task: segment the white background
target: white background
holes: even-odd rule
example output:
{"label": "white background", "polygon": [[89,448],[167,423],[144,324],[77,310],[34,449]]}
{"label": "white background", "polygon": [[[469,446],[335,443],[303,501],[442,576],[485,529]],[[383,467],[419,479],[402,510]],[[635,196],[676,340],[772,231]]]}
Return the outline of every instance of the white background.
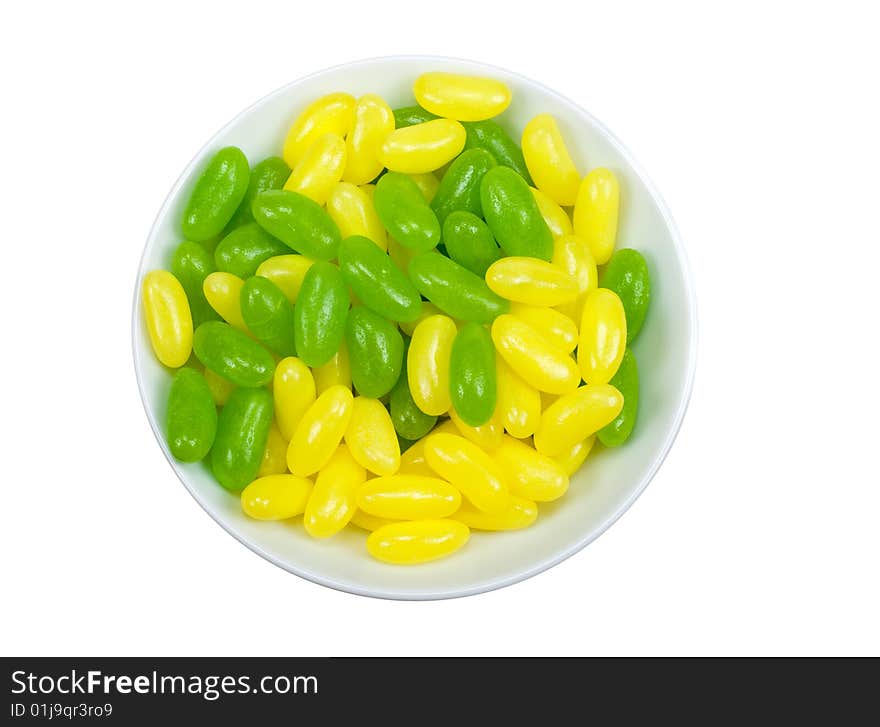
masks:
{"label": "white background", "polygon": [[[2,465],[0,643],[4,654],[406,655],[509,654],[880,654],[880,527],[878,327],[880,169],[877,24],[864,3],[654,3],[612,2],[253,2],[7,3],[0,12],[0,65],[3,69],[0,259]],[[586,107],[612,129],[648,171],[673,211],[691,258],[700,306],[701,337],[696,388],[680,437],[654,482],[626,516],[598,541],[551,571],[500,592],[448,602],[398,603],[349,596],[302,581],[250,553],[207,517],[177,480],[153,439],[137,393],[130,351],[130,302],[143,241],[168,188],[205,140],[246,105],[297,77],[343,61],[394,53],[432,53],[492,62],[544,82]]]}

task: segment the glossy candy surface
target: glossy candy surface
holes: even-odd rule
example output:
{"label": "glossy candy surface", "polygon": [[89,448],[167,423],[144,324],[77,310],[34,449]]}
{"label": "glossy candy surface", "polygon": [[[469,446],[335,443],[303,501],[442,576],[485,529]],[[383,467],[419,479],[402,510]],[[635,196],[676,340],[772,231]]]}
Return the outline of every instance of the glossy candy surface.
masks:
{"label": "glossy candy surface", "polygon": [[550,342],[566,353],[571,353],[578,344],[579,336],[578,328],[572,319],[560,311],[550,307],[529,305],[522,303],[514,303],[511,307],[511,314],[530,325],[537,330]]}
{"label": "glossy candy surface", "polygon": [[241,292],[244,282],[241,278],[230,273],[219,271],[210,274],[203,280],[203,291],[207,301],[222,319],[238,330],[247,333],[247,327],[241,312]]}
{"label": "glossy candy surface", "polygon": [[373,478],[359,489],[357,497],[358,507],[371,515],[394,520],[412,520],[449,517],[458,509],[461,503],[461,496],[458,490],[446,481],[439,478],[408,474],[399,474],[394,476]]}
{"label": "glossy candy surface", "polygon": [[245,487],[241,494],[241,503],[243,511],[251,518],[268,521],[289,519],[303,513],[312,493],[313,483],[307,479],[288,474],[276,474],[255,479]]}
{"label": "glossy candy surface", "polygon": [[262,228],[297,252],[317,260],[329,260],[336,257],[341,236],[338,228],[326,211],[317,202],[302,194],[283,189],[263,192],[257,194],[252,205],[252,210],[255,220]]}
{"label": "glossy candy surface", "polygon": [[273,416],[273,396],[264,388],[239,388],[234,391],[220,412],[215,440],[211,452],[212,471],[219,484],[230,490],[239,490],[256,477],[261,465]]}
{"label": "glossy candy surface", "polygon": [[342,239],[357,235],[370,239],[377,247],[383,251],[387,249],[388,244],[386,231],[377,213],[372,199],[364,189],[347,182],[340,182],[331,191],[326,204],[327,212],[340,230]]}
{"label": "glossy candy surface", "polygon": [[254,275],[261,264],[270,257],[286,254],[290,250],[285,244],[268,233],[255,223],[248,223],[237,228],[224,237],[218,244],[214,252],[215,263],[218,270],[230,273],[244,279]]}
{"label": "glossy candy surface", "polygon": [[619,415],[623,405],[623,397],[617,389],[607,384],[583,385],[572,393],[560,397],[543,412],[541,424],[534,437],[535,446],[538,451],[551,457],[561,454],[593,434],[611,422]]}
{"label": "glossy candy surface", "polygon": [[303,195],[323,206],[326,202],[332,190],[341,179],[346,165],[346,144],[341,136],[330,133],[316,139],[293,169],[283,188]]}
{"label": "glossy candy surface", "polygon": [[457,263],[482,278],[491,264],[500,258],[501,252],[491,232],[485,222],[473,213],[465,211],[455,211],[448,215],[443,225],[443,240],[448,256]]}
{"label": "glossy candy surface", "polygon": [[614,420],[598,431],[597,436],[600,442],[607,447],[616,447],[627,441],[633,430],[637,419],[639,395],[639,379],[636,359],[631,350],[627,349],[617,371],[609,383],[620,391],[624,398],[623,408],[619,414]]}
{"label": "glossy candy surface", "polygon": [[390,170],[410,174],[420,174],[438,169],[456,157],[463,149],[466,137],[465,129],[458,121],[440,118],[394,130],[386,136],[379,149],[378,156],[380,162]]}
{"label": "glossy candy surface", "polygon": [[505,299],[537,306],[553,306],[573,302],[579,293],[577,283],[565,270],[548,262],[531,257],[519,257],[511,256],[502,258],[491,265],[486,273],[486,282],[490,289]]}
{"label": "glossy candy surface", "polygon": [[203,286],[205,278],[216,269],[213,257],[202,244],[189,241],[184,241],[176,248],[171,260],[171,272],[184,289],[190,310],[194,328],[207,320],[217,320],[219,317],[205,297]]}
{"label": "glossy candy surface", "polygon": [[305,508],[303,523],[306,530],[313,538],[327,538],[340,531],[352,518],[357,508],[356,496],[359,488],[366,479],[366,473],[363,467],[355,460],[347,447],[343,444],[338,447],[318,474],[311,495]]}
{"label": "glossy candy surface", "polygon": [[261,463],[257,474],[257,478],[271,475],[287,473],[286,454],[288,445],[288,441],[283,437],[275,420],[270,427],[266,445]]}
{"label": "glossy candy surface", "polygon": [[497,406],[495,410],[485,423],[475,426],[469,424],[462,420],[454,408],[450,409],[449,414],[450,418],[448,423],[453,425],[448,429],[448,433],[459,434],[475,444],[486,452],[494,452],[500,445],[503,432],[503,424]]}
{"label": "glossy candy surface", "polygon": [[579,188],[573,214],[573,231],[586,242],[597,264],[602,266],[610,259],[616,243],[620,195],[618,182],[613,172],[604,168],[597,168],[588,173],[583,179]]}
{"label": "glossy candy surface", "polygon": [[349,389],[340,385],[329,388],[319,396],[316,400],[305,412],[295,430],[290,442],[287,455],[288,467],[293,474],[306,477],[319,471],[329,460],[341,442],[350,420],[353,406],[353,396]]}
{"label": "glossy candy surface", "polygon": [[619,249],[612,255],[602,275],[602,287],[612,290],[621,300],[626,315],[627,333],[627,342],[632,342],[642,328],[649,305],[651,292],[650,277],[645,259],[638,251],[631,249]]}
{"label": "glossy candy surface", "polygon": [[313,260],[304,256],[295,254],[285,254],[269,258],[261,263],[256,271],[256,275],[269,279],[278,286],[291,303],[296,303],[306,273],[313,264]]}
{"label": "glossy candy surface", "polygon": [[507,480],[511,493],[520,497],[539,502],[553,501],[563,496],[569,487],[569,478],[562,466],[554,460],[519,440],[505,435],[497,452],[497,459],[507,476]]}
{"label": "glossy candy surface", "polygon": [[417,184],[405,174],[390,172],[382,176],[376,186],[374,200],[376,210],[381,221],[395,241],[416,252],[424,252],[432,249],[439,243],[441,235],[441,227],[436,215],[425,200]]}
{"label": "glossy candy surface", "polygon": [[512,437],[525,438],[534,434],[540,422],[542,408],[540,392],[516,374],[502,357],[498,356],[496,360],[497,368],[497,392],[498,400],[497,409],[503,427]]}
{"label": "glossy candy surface", "polygon": [[577,358],[583,380],[589,384],[605,384],[615,375],[626,350],[627,331],[625,312],[622,304],[616,293],[600,287],[589,294],[584,303],[580,329],[580,339],[577,352]]}
{"label": "glossy candy surface", "polygon": [[372,556],[384,562],[401,565],[413,565],[430,561],[450,555],[464,546],[469,538],[469,529],[464,523],[449,519],[407,521],[388,524],[373,531],[367,540],[367,549]]}
{"label": "glossy candy surface", "polygon": [[511,99],[511,92],[503,82],[488,78],[440,72],[430,72],[419,75],[413,86],[413,92],[419,105],[428,111],[441,117],[463,121],[478,121],[491,118],[501,113],[509,106]]}
{"label": "glossy candy surface", "polygon": [[344,435],[345,441],[352,456],[359,464],[371,472],[381,476],[393,475],[400,467],[400,448],[392,420],[388,411],[380,401],[362,396],[358,396],[354,399],[350,421]]}
{"label": "glossy candy surface", "polygon": [[346,93],[331,93],[316,100],[303,110],[290,127],[284,143],[283,158],[289,167],[293,168],[307,152],[309,148],[319,137],[329,133],[344,137],[350,132],[354,124],[356,102],[354,97]]}
{"label": "glossy candy surface", "polygon": [[236,147],[226,147],[221,149],[211,158],[203,172],[196,181],[185,208],[182,225],[183,234],[187,239],[197,242],[208,240],[221,232],[230,220],[247,192],[250,172],[247,159],[242,151]]}
{"label": "glossy candy surface", "polygon": [[384,168],[378,157],[379,148],[388,134],[395,129],[395,119],[392,110],[382,98],[374,94],[365,94],[357,100],[354,112],[354,125],[346,140],[347,158],[343,179],[356,185],[366,184],[374,179]]}
{"label": "glossy candy surface", "polygon": [[[411,391],[408,373],[407,357],[405,355],[400,375],[397,382],[390,393],[389,405],[390,415],[394,428],[399,436],[410,441],[415,441],[426,435],[435,426],[437,416],[428,414],[417,405]],[[448,385],[445,390],[448,400]]]}
{"label": "glossy candy surface", "polygon": [[230,231],[242,225],[254,222],[251,210],[251,205],[255,196],[260,192],[275,189],[281,189],[288,178],[291,170],[282,158],[273,156],[262,160],[251,169],[247,190],[238,208],[225,229]]}
{"label": "glossy candy surface", "polygon": [[501,531],[522,529],[528,527],[534,523],[538,515],[538,509],[535,502],[511,494],[509,508],[497,513],[484,513],[466,502],[450,517],[475,530],[494,531]]}
{"label": "glossy candy surface", "polygon": [[538,189],[530,187],[532,194],[537,204],[541,215],[551,232],[554,239],[562,235],[571,234],[573,229],[571,220],[566,212],[555,202],[549,197]]}
{"label": "glossy candy surface", "polygon": [[351,389],[352,385],[350,362],[346,345],[344,339],[339,348],[327,363],[313,369],[316,391],[318,396],[332,386],[341,385]]}
{"label": "glossy candy surface", "polygon": [[196,462],[205,457],[213,443],[217,426],[217,415],[215,403],[207,383],[200,373],[189,367],[182,367],[175,375],[169,392],[165,431],[169,450],[176,459],[186,462]]}
{"label": "glossy candy surface", "polygon": [[392,110],[395,121],[395,128],[403,128],[439,118],[437,116],[417,105],[413,106],[403,107]]}
{"label": "glossy candy surface", "polygon": [[379,398],[390,392],[397,381],[401,370],[404,351],[404,344],[401,334],[391,322],[362,306],[357,306],[349,312],[345,325],[345,336],[351,368],[352,382],[360,394],[372,398]]}
{"label": "glossy candy surface", "polygon": [[271,350],[282,356],[292,356],[296,354],[294,335],[294,308],[277,285],[266,278],[255,276],[248,279],[243,285],[240,296],[242,317],[249,331]]}
{"label": "glossy candy surface", "polygon": [[425,441],[425,453],[428,464],[439,476],[452,484],[478,509],[484,512],[498,513],[509,507],[510,497],[504,473],[496,461],[476,445],[461,436],[445,433],[430,434]]}
{"label": "glossy candy surface", "polygon": [[213,321],[202,324],[195,332],[193,339],[193,349],[198,360],[205,366],[237,386],[244,387],[260,387],[268,383],[273,375],[275,363],[271,353],[244,333],[223,322]]}
{"label": "glossy candy surface", "polygon": [[526,163],[537,188],[559,205],[568,206],[575,203],[581,179],[580,175],[570,156],[555,119],[549,114],[538,114],[526,125],[522,137],[522,150]]}
{"label": "glossy candy surface", "polygon": [[585,439],[576,443],[559,454],[553,456],[553,458],[563,469],[570,478],[581,466],[590,453],[595,443],[596,439],[595,434]]}
{"label": "glossy candy surface", "polygon": [[567,234],[554,238],[554,248],[552,263],[566,272],[574,280],[578,290],[577,298],[572,302],[557,307],[579,325],[584,301],[588,293],[598,287],[598,276],[596,263],[585,242],[573,234]]}
{"label": "glossy candy surface", "polygon": [[349,306],[349,297],[347,289],[338,268],[328,262],[317,262],[310,267],[303,279],[294,312],[295,345],[298,356],[309,366],[320,366],[327,363],[338,350],[344,335],[346,318]]}
{"label": "glossy candy surface", "polygon": [[483,326],[476,323],[468,323],[457,333],[452,346],[449,363],[450,396],[453,408],[458,415],[466,424],[476,427],[489,421],[495,409],[497,399],[495,353],[489,331]]}
{"label": "glossy candy surface", "polygon": [[528,185],[522,177],[506,166],[496,166],[485,173],[481,183],[481,202],[484,218],[500,247],[509,255],[534,257],[549,261],[553,252],[553,238]]}
{"label": "glossy candy surface", "polygon": [[448,167],[431,202],[431,206],[442,226],[449,214],[457,210],[470,212],[478,216],[482,216],[482,208],[480,188],[483,177],[488,170],[496,166],[495,160],[490,153],[479,147],[461,153]]}
{"label": "glossy candy surface", "polygon": [[273,393],[275,408],[275,417],[283,437],[289,442],[292,438],[296,428],[305,413],[316,399],[316,388],[313,375],[308,366],[296,357],[288,357],[281,360],[276,366],[273,381]]}
{"label": "glossy candy surface", "polygon": [[427,318],[418,324],[413,332],[407,355],[407,371],[409,390],[416,407],[427,415],[438,416],[447,412],[452,404],[450,393],[450,359],[454,341],[457,335],[457,329],[453,320],[445,315],[435,315]]}
{"label": "glossy candy surface", "polygon": [[511,168],[529,184],[533,184],[530,175],[520,148],[503,127],[493,120],[485,120],[474,122],[464,122],[466,133],[466,140],[465,149],[481,148],[491,153],[498,164]]}
{"label": "glossy candy surface", "polygon": [[142,285],[142,297],[144,314],[148,333],[154,353],[161,363],[172,368],[183,366],[189,358],[193,343],[193,323],[186,293],[176,278],[169,271],[155,270],[145,274]]}

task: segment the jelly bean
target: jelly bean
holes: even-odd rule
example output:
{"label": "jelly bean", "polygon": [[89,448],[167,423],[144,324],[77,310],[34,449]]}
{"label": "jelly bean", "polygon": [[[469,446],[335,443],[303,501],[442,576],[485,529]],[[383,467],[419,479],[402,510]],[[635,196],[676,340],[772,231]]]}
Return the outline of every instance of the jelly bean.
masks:
{"label": "jelly bean", "polygon": [[589,384],[579,387],[575,392],[561,396],[543,412],[541,424],[534,436],[535,447],[540,452],[551,457],[562,454],[613,421],[619,415],[623,405],[623,397],[617,389],[607,384]]}
{"label": "jelly bean", "polygon": [[597,168],[588,173],[584,178],[579,188],[573,212],[573,231],[586,242],[597,264],[602,265],[608,262],[615,247],[619,209],[619,184],[613,172],[603,168]]}
{"label": "jelly bean", "polygon": [[395,430],[400,436],[408,440],[415,441],[426,435],[433,427],[436,422],[436,416],[427,414],[418,407],[412,395],[408,378],[406,356],[397,382],[390,392],[390,399],[389,403],[391,419]]}
{"label": "jelly bean", "polygon": [[457,329],[453,320],[445,315],[435,315],[423,320],[413,332],[407,355],[407,373],[409,389],[415,404],[420,411],[435,417],[447,412],[452,404],[450,393],[450,359],[454,341],[457,334]]}
{"label": "jelly bean", "polygon": [[539,502],[549,502],[560,498],[569,488],[569,479],[561,465],[551,458],[542,454],[520,440],[505,436],[497,452],[497,458],[507,477],[508,485],[512,494],[520,497]]}
{"label": "jelly bean", "polygon": [[596,263],[585,242],[571,233],[554,238],[554,250],[552,263],[566,272],[574,279],[578,289],[578,296],[573,302],[558,306],[558,310],[579,324],[584,301],[588,293],[598,287],[598,276]]}
{"label": "jelly bean", "polygon": [[208,302],[221,318],[240,331],[247,332],[247,327],[241,312],[241,291],[245,282],[240,278],[230,273],[217,271],[208,275],[203,282],[203,291]]}
{"label": "jelly bean", "polygon": [[495,160],[490,153],[480,148],[463,151],[450,165],[440,181],[439,187],[431,205],[442,226],[449,214],[457,210],[467,211],[482,217],[480,185],[484,175],[490,169],[496,166]]}
{"label": "jelly bean", "polygon": [[574,360],[547,340],[542,333],[513,315],[502,315],[492,325],[491,335],[497,351],[515,373],[519,375],[526,383],[541,391],[556,394],[568,393],[574,391],[580,382],[580,373]]}
{"label": "jelly bean", "polygon": [[166,418],[166,433],[169,450],[176,459],[186,462],[196,462],[205,457],[213,443],[217,426],[217,411],[208,384],[200,373],[188,367],[183,367],[175,374],[169,394]]}
{"label": "jelly bean", "polygon": [[392,110],[395,121],[395,128],[399,129],[423,123],[438,118],[437,116],[427,111],[419,106],[410,106]]}
{"label": "jelly bean", "polygon": [[289,519],[303,513],[313,490],[313,485],[310,480],[288,474],[276,474],[258,478],[246,486],[241,494],[242,509],[250,518],[269,521]]}
{"label": "jelly bean", "polygon": [[420,438],[401,455],[401,464],[397,474],[421,475],[431,477],[436,477],[436,475],[427,463],[424,447],[424,440]]}
{"label": "jelly bean", "polygon": [[425,441],[425,453],[428,464],[439,476],[458,488],[465,497],[478,509],[484,512],[501,512],[509,507],[510,499],[508,488],[503,471],[495,459],[471,442],[458,435],[443,433],[433,433]]}
{"label": "jelly bean", "polygon": [[253,276],[261,263],[269,258],[289,252],[289,248],[283,243],[272,236],[255,223],[248,223],[237,228],[224,237],[215,248],[214,256],[218,270],[230,273],[244,279]]}
{"label": "jelly bean", "polygon": [[426,202],[430,204],[436,195],[440,185],[440,181],[435,174],[430,172],[422,174],[410,174],[406,175],[418,186]]}
{"label": "jelly bean", "polygon": [[353,397],[351,391],[344,386],[338,385],[328,389],[318,397],[301,418],[290,441],[287,453],[288,468],[294,474],[300,476],[308,476],[318,471],[326,465],[341,442],[350,420],[353,406]]}
{"label": "jelly bean", "polygon": [[[215,439],[211,454],[212,471],[218,482],[226,489],[238,490],[254,480],[260,468],[273,418],[273,396],[264,388],[239,388],[232,393],[227,403],[220,411]],[[199,329],[213,325],[222,326],[222,323],[206,323]]]}
{"label": "jelly bean", "polygon": [[189,241],[184,241],[176,248],[172,258],[171,271],[180,283],[184,290],[189,304],[193,325],[197,326],[203,322],[210,320],[217,320],[219,317],[207,301],[204,294],[203,287],[204,280],[210,273],[215,271],[215,264],[211,255],[202,244]]}
{"label": "jelly bean", "polygon": [[577,197],[581,177],[569,153],[555,119],[550,114],[544,113],[536,116],[526,124],[522,137],[522,150],[525,161],[536,187],[558,204],[564,206],[573,205]]}
{"label": "jelly bean", "polygon": [[491,232],[485,222],[471,212],[463,211],[455,211],[448,215],[443,225],[442,237],[449,257],[462,266],[481,277],[485,276],[486,271],[491,264],[500,258],[501,252]]}
{"label": "jelly bean", "polygon": [[291,356],[296,354],[294,335],[294,308],[277,286],[266,278],[255,276],[246,281],[241,292],[241,310],[245,323],[252,334],[270,349],[282,356]]}
{"label": "jelly bean", "polygon": [[616,372],[622,360],[626,347],[627,331],[625,313],[622,302],[614,292],[600,287],[589,294],[584,303],[580,329],[580,339],[577,352],[577,358],[583,380],[589,384],[607,384]]}
{"label": "jelly bean", "polygon": [[278,427],[276,422],[273,421],[269,431],[266,446],[257,476],[258,478],[273,475],[287,473],[286,454],[288,445],[288,441],[283,437]]}
{"label": "jelly bean", "polygon": [[389,257],[370,240],[365,237],[355,236],[344,239],[339,248],[339,268],[343,278],[362,303],[376,313],[394,321],[411,321],[419,316],[421,307],[420,295],[405,273],[398,268]]}
{"label": "jelly bean", "polygon": [[483,215],[496,240],[508,255],[536,257],[548,261],[552,258],[553,246],[552,235],[525,180],[509,167],[497,166],[484,174],[481,184],[481,202]]}
{"label": "jelly bean", "polygon": [[636,423],[638,409],[639,385],[637,362],[631,350],[627,349],[617,371],[609,383],[620,391],[624,398],[624,405],[619,415],[609,424],[598,431],[597,436],[600,442],[607,447],[614,447],[619,446],[628,440]]}
{"label": "jelly bean", "polygon": [[422,252],[434,248],[440,240],[441,234],[440,224],[435,214],[426,202],[416,183],[404,174],[389,172],[380,179],[376,186],[374,202],[379,217],[391,236],[399,243],[413,250]]}
{"label": "jelly bean", "polygon": [[145,274],[142,285],[142,295],[146,326],[153,350],[160,362],[168,367],[177,368],[184,365],[190,356],[193,340],[193,324],[187,296],[181,284],[171,273],[161,270],[155,270]]}
{"label": "jelly bean", "polygon": [[645,259],[638,251],[631,249],[622,249],[615,252],[610,259],[603,273],[601,286],[616,293],[622,302],[626,314],[627,342],[632,342],[642,328],[650,301],[650,277]]}
{"label": "jelly bean", "polygon": [[554,239],[562,235],[571,234],[573,229],[571,220],[566,212],[559,205],[538,189],[530,187],[532,194],[537,204],[541,215],[551,232]]}
{"label": "jelly bean", "polygon": [[448,258],[435,252],[429,252],[414,256],[409,265],[409,276],[421,294],[445,313],[457,319],[482,323],[490,323],[498,316],[509,311],[509,302],[500,297],[490,290],[482,278]]}
{"label": "jelly bean", "polygon": [[291,171],[282,158],[273,156],[262,160],[251,169],[248,188],[236,212],[225,229],[230,231],[240,226],[254,221],[251,208],[254,197],[260,192],[275,189],[281,189],[288,178]]}
{"label": "jelly bean", "polygon": [[464,121],[479,121],[491,118],[500,114],[509,106],[511,99],[511,92],[503,82],[494,79],[441,72],[428,72],[419,76],[414,83],[413,92],[419,105],[428,111],[442,117]]}
{"label": "jelly bean", "polygon": [[503,165],[512,169],[524,179],[529,184],[533,184],[523,156],[522,150],[503,128],[497,122],[490,120],[473,122],[464,122],[467,136],[465,149],[482,148],[491,153],[499,165]]}
{"label": "jelly bean", "polygon": [[217,406],[224,406],[235,387],[234,384],[210,369],[205,368],[203,374],[214,401]]}
{"label": "jelly bean", "polygon": [[296,119],[289,130],[284,143],[283,152],[284,161],[292,168],[302,159],[311,145],[320,137],[330,132],[344,138],[354,126],[355,98],[348,93],[332,93],[318,99],[308,106]]}
{"label": "jelly bean", "polygon": [[368,552],[375,558],[384,562],[400,565],[413,565],[431,561],[451,555],[465,545],[469,538],[469,529],[463,523],[448,519],[437,519],[399,522],[386,525],[372,532],[367,541]]}
{"label": "jelly bean", "polygon": [[457,121],[441,118],[395,130],[388,134],[379,148],[378,157],[381,163],[391,171],[415,174],[430,172],[439,168],[457,156],[464,147],[466,136],[465,128]]}
{"label": "jelly bean", "polygon": [[339,446],[317,476],[314,488],[305,509],[303,523],[307,532],[314,538],[324,538],[332,536],[342,530],[352,518],[357,508],[357,491],[366,479],[366,473],[363,467],[355,460],[345,444]]}
{"label": "jelly bean", "polygon": [[329,214],[338,227],[343,239],[356,235],[360,235],[369,239],[382,250],[387,249],[388,245],[386,231],[377,213],[372,200],[365,190],[347,182],[341,182],[332,189],[328,198],[326,207]]}
{"label": "jelly bean", "polygon": [[356,510],[350,522],[353,525],[368,532],[372,532],[380,528],[398,521],[381,518],[368,514],[361,510]]}
{"label": "jelly bean", "polygon": [[290,441],[299,423],[306,412],[316,399],[316,387],[312,372],[299,358],[288,357],[281,360],[276,366],[273,379],[273,390],[275,414],[279,429],[285,440]]}
{"label": "jelly bean", "polygon": [[442,314],[441,312],[434,304],[423,300],[420,313],[418,317],[411,321],[400,322],[399,326],[402,332],[408,336],[412,336],[418,324],[430,316]]}
{"label": "jelly bean", "polygon": [[306,273],[315,261],[301,255],[293,254],[285,254],[272,257],[262,262],[256,271],[256,275],[272,281],[284,294],[292,304],[296,302]]}
{"label": "jelly bean", "polygon": [[317,203],[304,195],[286,190],[270,190],[256,195],[252,207],[254,218],[258,224],[293,250],[316,260],[330,260],[336,257],[341,235],[338,228],[326,211]]}
{"label": "jelly bean", "polygon": [[453,407],[458,415],[466,424],[476,427],[489,421],[495,409],[497,400],[495,352],[489,332],[482,325],[475,323],[467,323],[457,334],[452,346],[449,363],[450,395]]}
{"label": "jelly bean", "polygon": [[196,330],[193,339],[193,350],[201,363],[237,386],[246,387],[262,387],[272,379],[275,364],[272,355],[262,346],[247,335],[225,323],[217,321],[202,323]]}
{"label": "jelly bean", "polygon": [[250,173],[247,158],[239,148],[230,146],[221,149],[212,157],[194,185],[184,212],[182,228],[185,237],[193,241],[199,242],[207,240],[219,234],[230,220],[244,197],[248,187]]}
{"label": "jelly bean", "polygon": [[332,264],[325,262],[316,262],[309,269],[304,277],[295,308],[294,325],[296,351],[301,359],[309,366],[320,366],[328,362],[337,351],[343,338],[349,303],[348,291],[339,270]]}
{"label": "jelly bean", "polygon": [[358,491],[357,502],[360,509],[372,515],[393,520],[411,520],[447,517],[456,511],[461,503],[461,495],[457,489],[442,479],[417,475],[402,474],[392,476],[374,478],[365,483]]}
{"label": "jelly bean", "polygon": [[378,149],[386,137],[395,127],[394,113],[382,98],[373,94],[365,94],[357,100],[354,113],[354,125],[346,140],[347,160],[343,179],[356,185],[368,183],[382,171],[383,167],[377,156]]}
{"label": "jelly bean", "polygon": [[350,311],[345,326],[345,336],[351,367],[352,381],[359,394],[372,398],[379,398],[390,392],[397,381],[401,370],[404,351],[403,338],[395,326],[385,319],[362,306],[357,306]]}
{"label": "jelly bean", "polygon": [[500,355],[497,359],[497,380],[498,400],[497,411],[504,429],[512,436],[518,438],[524,438],[533,435],[540,422],[542,407],[540,394],[537,390],[528,384],[510,368]]}
{"label": "jelly bean", "polygon": [[338,349],[328,362],[320,367],[316,367],[313,371],[317,395],[321,394],[332,386],[341,385],[349,389],[352,388],[351,370],[347,347],[343,339]]}
{"label": "jelly bean", "polygon": [[399,469],[401,453],[396,433],[389,413],[379,400],[358,396],[354,400],[350,422],[344,436],[346,444],[355,460],[369,471],[381,476],[393,475]]}
{"label": "jelly bean", "polygon": [[301,194],[321,205],[325,204],[333,188],[341,181],[346,164],[346,144],[342,137],[336,134],[326,134],[317,138],[309,147],[294,168],[284,185],[283,189]]}
{"label": "jelly bean", "polygon": [[537,505],[532,501],[512,495],[507,509],[499,513],[490,514],[481,511],[466,503],[451,517],[472,529],[488,531],[504,531],[522,529],[526,528],[533,524],[537,518],[538,512]]}
{"label": "jelly bean", "polygon": [[489,420],[483,424],[476,426],[472,426],[463,421],[454,409],[450,409],[450,420],[454,427],[449,432],[459,434],[475,444],[486,452],[492,452],[500,446],[503,432],[503,426],[497,405]]}
{"label": "jelly bean", "polygon": [[571,318],[555,309],[547,307],[534,306],[521,303],[512,303],[511,314],[527,323],[540,332],[549,341],[565,353],[571,353],[578,344],[579,334],[578,328]]}
{"label": "jelly bean", "polygon": [[552,457],[559,464],[570,478],[577,471],[578,471],[592,449],[596,439],[595,434],[575,444],[561,453]]}
{"label": "jelly bean", "polygon": [[529,257],[505,257],[492,264],[486,273],[486,281],[489,288],[499,295],[509,300],[539,306],[552,306],[573,302],[578,295],[577,282],[565,271],[549,262]]}

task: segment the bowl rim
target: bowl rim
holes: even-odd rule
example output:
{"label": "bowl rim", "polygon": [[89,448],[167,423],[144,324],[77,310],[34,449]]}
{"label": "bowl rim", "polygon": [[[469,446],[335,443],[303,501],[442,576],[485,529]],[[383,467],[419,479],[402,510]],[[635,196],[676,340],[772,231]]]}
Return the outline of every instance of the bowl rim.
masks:
{"label": "bowl rim", "polygon": [[[131,340],[133,361],[140,398],[154,436],[176,476],[197,503],[217,525],[254,553],[284,570],[316,584],[349,594],[386,600],[407,601],[426,601],[451,599],[486,593],[522,582],[555,566],[579,552],[603,534],[623,516],[648,486],[665,460],[679,433],[693,393],[699,336],[697,304],[693,273],[685,248],[671,212],[653,181],[626,146],[596,117],[577,103],[539,81],[497,65],[460,57],[436,55],[400,54],[359,59],[330,66],[297,78],[264,95],[249,105],[216,131],[189,161],[172,186],[155,217],[144,243],[135,278],[131,320]],[[139,342],[136,334],[140,311],[141,283],[149,247],[157,228],[190,176],[196,163],[224,132],[268,100],[312,78],[343,69],[373,64],[381,61],[462,63],[491,72],[500,72],[540,89],[576,110],[600,132],[632,168],[656,205],[668,230],[681,268],[688,310],[689,346],[683,392],[665,439],[641,480],[619,507],[604,519],[602,523],[573,544],[525,570],[508,576],[488,579],[475,586],[435,591],[411,592],[377,588],[368,588],[338,580],[290,563],[276,557],[218,518],[189,483],[168,449],[161,427],[148,404],[138,355]]]}

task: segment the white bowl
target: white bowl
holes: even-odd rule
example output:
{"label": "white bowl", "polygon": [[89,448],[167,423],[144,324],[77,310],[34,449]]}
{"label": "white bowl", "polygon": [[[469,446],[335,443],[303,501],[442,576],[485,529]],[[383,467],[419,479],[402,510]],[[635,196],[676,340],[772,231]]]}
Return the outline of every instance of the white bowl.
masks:
{"label": "white bowl", "polygon": [[[686,410],[695,368],[696,340],[695,298],[684,252],[667,207],[627,150],[591,114],[543,85],[502,69],[470,61],[429,57],[389,57],[351,63],[324,70],[283,87],[246,109],[212,138],[192,160],[170,192],[147,239],[137,280],[133,314],[133,348],[138,385],[151,426],[173,469],[198,503],[225,529],[246,546],[278,566],[317,583],[356,594],[395,599],[441,599],[480,593],[521,581],[552,566],[580,550],[611,526],[645,489],[670,449]],[[252,163],[280,152],[285,134],[295,116],[313,99],[333,91],[380,94],[394,107],[413,104],[412,83],[421,72],[437,70],[486,75],[504,80],[512,90],[514,100],[501,119],[516,139],[527,121],[538,112],[549,112],[556,118],[572,156],[582,172],[601,165],[613,169],[620,181],[622,202],[617,246],[636,248],[646,256],[652,277],[652,304],[644,327],[634,347],[641,375],[639,422],[631,439],[622,448],[596,451],[573,478],[568,493],[557,503],[541,505],[539,519],[530,529],[508,533],[473,533],[467,547],[449,559],[412,567],[391,566],[371,559],[365,549],[366,534],[351,528],[326,541],[312,540],[297,521],[269,523],[246,518],[237,497],[217,485],[204,465],[178,463],[169,454],[162,431],[171,374],[154,359],[141,313],[140,282],[145,271],[168,267],[173,249],[181,241],[180,222],[188,192],[206,161],[220,147],[235,145],[243,149]]]}

